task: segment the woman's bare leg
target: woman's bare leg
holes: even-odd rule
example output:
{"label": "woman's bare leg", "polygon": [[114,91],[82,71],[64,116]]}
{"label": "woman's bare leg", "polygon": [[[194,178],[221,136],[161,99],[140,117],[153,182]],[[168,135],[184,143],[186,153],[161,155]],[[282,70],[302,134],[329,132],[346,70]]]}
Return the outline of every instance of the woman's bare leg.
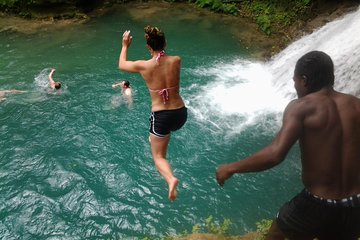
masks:
{"label": "woman's bare leg", "polygon": [[168,184],[169,188],[169,196],[168,196],[171,201],[173,201],[176,199],[177,195],[176,189],[179,182],[177,178],[175,177],[174,176],[170,165],[166,158],[167,148],[168,144],[170,140],[170,135],[167,136],[163,138],[157,137],[153,135],[152,136],[151,133],[149,138],[153,157],[155,164],[155,165],[159,172],[164,178]]}

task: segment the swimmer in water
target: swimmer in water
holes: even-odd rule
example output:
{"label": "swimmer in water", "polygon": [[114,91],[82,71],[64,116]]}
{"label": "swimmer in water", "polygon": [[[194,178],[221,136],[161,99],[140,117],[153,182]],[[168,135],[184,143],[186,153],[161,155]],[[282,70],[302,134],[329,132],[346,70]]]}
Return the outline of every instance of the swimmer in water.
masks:
{"label": "swimmer in water", "polygon": [[112,88],[121,87],[121,88],[123,95],[124,95],[130,98],[132,97],[132,87],[131,89],[129,81],[123,81],[119,83],[117,83],[112,85]]}
{"label": "swimmer in water", "polygon": [[49,82],[50,84],[50,88],[52,89],[56,89],[56,90],[61,88],[61,83],[59,82],[55,82],[53,79],[53,75],[56,70],[57,69],[52,69],[48,77]]}
{"label": "swimmer in water", "polygon": [[121,89],[122,94],[125,98],[129,105],[131,105],[133,102],[133,97],[132,87],[131,89],[129,81],[123,81],[119,83],[117,83],[112,85],[113,88],[120,87]]}
{"label": "swimmer in water", "polygon": [[17,94],[26,92],[27,91],[15,90],[17,89],[13,89],[11,90],[0,90],[0,102],[6,100],[6,95],[9,94]]}

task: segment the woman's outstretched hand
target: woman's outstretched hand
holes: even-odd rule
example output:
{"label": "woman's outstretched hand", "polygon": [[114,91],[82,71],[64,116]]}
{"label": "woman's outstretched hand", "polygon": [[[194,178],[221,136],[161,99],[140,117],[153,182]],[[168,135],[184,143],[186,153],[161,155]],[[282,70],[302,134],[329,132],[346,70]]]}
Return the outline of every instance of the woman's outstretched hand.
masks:
{"label": "woman's outstretched hand", "polygon": [[123,34],[122,45],[124,47],[129,47],[131,43],[132,39],[132,36],[130,34],[130,30],[126,30]]}

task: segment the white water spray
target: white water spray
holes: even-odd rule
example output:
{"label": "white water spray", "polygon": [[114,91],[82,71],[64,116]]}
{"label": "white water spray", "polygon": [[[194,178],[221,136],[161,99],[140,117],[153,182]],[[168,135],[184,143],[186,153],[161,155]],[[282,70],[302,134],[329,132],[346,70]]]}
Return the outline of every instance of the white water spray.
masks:
{"label": "white water spray", "polygon": [[360,73],[360,10],[349,14],[344,17],[331,22],[309,35],[305,36],[292,44],[279,54],[268,64],[274,76],[274,86],[277,88],[284,88],[285,95],[292,91],[293,87],[291,80],[296,62],[301,56],[310,51],[315,50],[323,51],[330,55],[334,63],[335,71],[335,89],[358,96],[360,96],[360,83],[359,81]]}
{"label": "white water spray", "polygon": [[[198,120],[211,124],[217,130],[231,134],[238,133],[253,125],[264,124],[264,119],[271,119],[272,123],[268,123],[264,129],[272,131],[279,126],[283,110],[291,99],[297,98],[292,78],[296,61],[307,52],[314,50],[324,51],[333,58],[335,69],[335,89],[360,97],[360,10],[327,24],[310,35],[305,36],[292,44],[267,63],[253,62],[237,59],[229,63],[216,62],[204,67],[194,70],[196,77],[212,79],[207,85],[199,87],[200,92],[191,96],[188,104]],[[270,130],[268,126],[276,126]]]}
{"label": "white water spray", "polygon": [[35,87],[42,90],[46,90],[46,89],[50,88],[48,77],[49,74],[51,70],[50,68],[46,68],[42,70],[41,71],[34,79]]}

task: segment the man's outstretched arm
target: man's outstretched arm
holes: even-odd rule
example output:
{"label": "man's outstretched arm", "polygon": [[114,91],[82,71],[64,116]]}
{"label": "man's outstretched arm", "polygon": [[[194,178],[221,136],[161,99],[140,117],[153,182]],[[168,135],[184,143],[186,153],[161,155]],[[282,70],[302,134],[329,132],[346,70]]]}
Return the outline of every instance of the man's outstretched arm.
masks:
{"label": "man's outstretched arm", "polygon": [[277,165],[283,161],[291,147],[292,147],[299,138],[302,131],[302,118],[301,113],[298,109],[298,103],[291,102],[285,110],[283,118],[283,124],[280,130],[275,138],[271,144],[261,150],[250,156],[242,160],[220,166],[216,172],[216,177],[217,181],[221,186],[224,185],[225,181],[230,178],[233,174],[237,173],[256,172],[263,171],[271,168]]}

